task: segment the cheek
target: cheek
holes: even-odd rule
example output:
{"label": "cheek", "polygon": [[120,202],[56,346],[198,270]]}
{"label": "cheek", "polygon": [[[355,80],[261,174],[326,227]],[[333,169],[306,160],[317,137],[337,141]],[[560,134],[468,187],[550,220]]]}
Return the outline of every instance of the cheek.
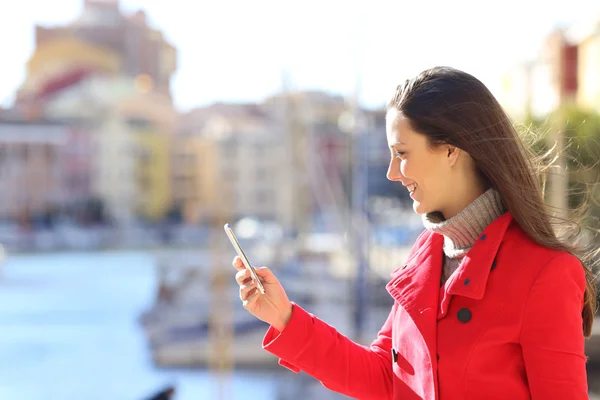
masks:
{"label": "cheek", "polygon": [[422,169],[423,173],[421,174],[425,188],[431,191],[438,193],[444,193],[448,192],[448,187],[453,187],[453,183],[451,177],[448,175],[446,170],[442,167],[435,163],[435,160],[431,160],[430,163],[424,164]]}
{"label": "cheek", "polygon": [[421,162],[418,157],[413,156],[407,159],[400,161],[399,159],[399,166],[401,174],[409,180],[417,182],[420,186],[424,186],[427,179],[428,172],[427,170],[428,166],[426,162]]}
{"label": "cheek", "polygon": [[415,178],[411,176],[413,169],[410,162],[407,160],[397,160],[397,167],[399,167],[401,174],[405,177],[409,179],[415,179]]}
{"label": "cheek", "polygon": [[434,159],[424,159],[422,160],[404,160],[400,166],[401,172],[407,179],[416,181],[423,190],[430,190],[437,191],[441,189],[440,186],[445,184],[446,178],[436,163]]}

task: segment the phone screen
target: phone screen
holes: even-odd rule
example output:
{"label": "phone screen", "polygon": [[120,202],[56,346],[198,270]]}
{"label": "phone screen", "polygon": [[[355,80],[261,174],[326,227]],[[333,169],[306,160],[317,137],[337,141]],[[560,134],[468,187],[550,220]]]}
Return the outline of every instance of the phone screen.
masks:
{"label": "phone screen", "polygon": [[250,263],[248,259],[242,249],[233,231],[228,224],[224,224],[224,229],[230,241],[244,265],[249,271],[252,277],[257,283],[258,290],[263,294],[265,294],[265,290],[263,285],[256,272],[254,268]]}

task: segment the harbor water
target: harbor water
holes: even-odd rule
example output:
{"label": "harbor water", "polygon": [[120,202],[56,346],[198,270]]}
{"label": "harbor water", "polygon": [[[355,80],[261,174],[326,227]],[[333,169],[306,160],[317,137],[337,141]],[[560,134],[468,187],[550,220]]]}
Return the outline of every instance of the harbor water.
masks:
{"label": "harbor water", "polygon": [[[219,399],[219,380],[208,370],[160,370],[153,366],[137,319],[140,312],[152,302],[155,294],[155,274],[152,257],[147,253],[69,253],[45,255],[9,255],[0,271],[0,399],[38,400],[45,399],[68,400],[144,399],[169,384],[175,384],[177,391],[175,400]],[[250,398],[275,399],[276,371],[256,372],[237,371],[226,378],[226,399]]]}

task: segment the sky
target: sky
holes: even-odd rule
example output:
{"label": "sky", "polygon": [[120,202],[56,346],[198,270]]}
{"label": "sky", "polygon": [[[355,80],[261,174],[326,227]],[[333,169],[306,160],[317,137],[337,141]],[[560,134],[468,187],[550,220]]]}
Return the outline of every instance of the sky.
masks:
{"label": "sky", "polygon": [[[566,2],[549,2],[545,0],[505,0],[501,1],[445,0],[386,0],[305,0],[301,2],[285,0],[219,0],[215,1],[165,0],[120,0],[121,8],[126,14],[144,8],[152,26],[161,29],[168,41],[178,48],[178,71],[171,81],[176,107],[183,110],[216,102],[259,101],[281,89],[283,74],[289,75],[292,87],[300,89],[320,89],[347,96],[357,93],[362,104],[371,107],[383,105],[399,83],[425,69],[437,65],[448,65],[467,71],[482,80],[493,92],[497,90],[502,73],[521,62],[535,58],[542,39],[555,26],[583,22],[582,18],[600,17],[600,2],[591,0],[570,0]],[[76,18],[81,11],[83,0],[22,0],[0,2],[0,105],[7,106],[12,103],[15,91],[24,80],[24,66],[34,49],[33,37],[35,23],[47,26],[64,24]]]}

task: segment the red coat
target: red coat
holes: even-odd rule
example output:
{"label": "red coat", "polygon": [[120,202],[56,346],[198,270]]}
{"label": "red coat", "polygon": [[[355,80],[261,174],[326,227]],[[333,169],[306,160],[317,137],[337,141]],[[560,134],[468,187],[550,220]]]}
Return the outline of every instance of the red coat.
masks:
{"label": "red coat", "polygon": [[440,288],[443,251],[443,236],[426,231],[417,239],[406,264],[393,273],[387,289],[395,301],[389,316],[371,347],[360,346],[337,332],[334,328],[294,304],[292,318],[281,334],[270,327],[263,342],[264,348],[280,358],[280,363],[296,372],[302,370],[320,380],[324,386],[357,399],[431,400],[498,399],[588,400],[582,322],[583,300],[586,282],[583,268],[577,258],[567,253],[544,248],[528,238],[508,212],[487,227],[467,255],[455,274]]}

